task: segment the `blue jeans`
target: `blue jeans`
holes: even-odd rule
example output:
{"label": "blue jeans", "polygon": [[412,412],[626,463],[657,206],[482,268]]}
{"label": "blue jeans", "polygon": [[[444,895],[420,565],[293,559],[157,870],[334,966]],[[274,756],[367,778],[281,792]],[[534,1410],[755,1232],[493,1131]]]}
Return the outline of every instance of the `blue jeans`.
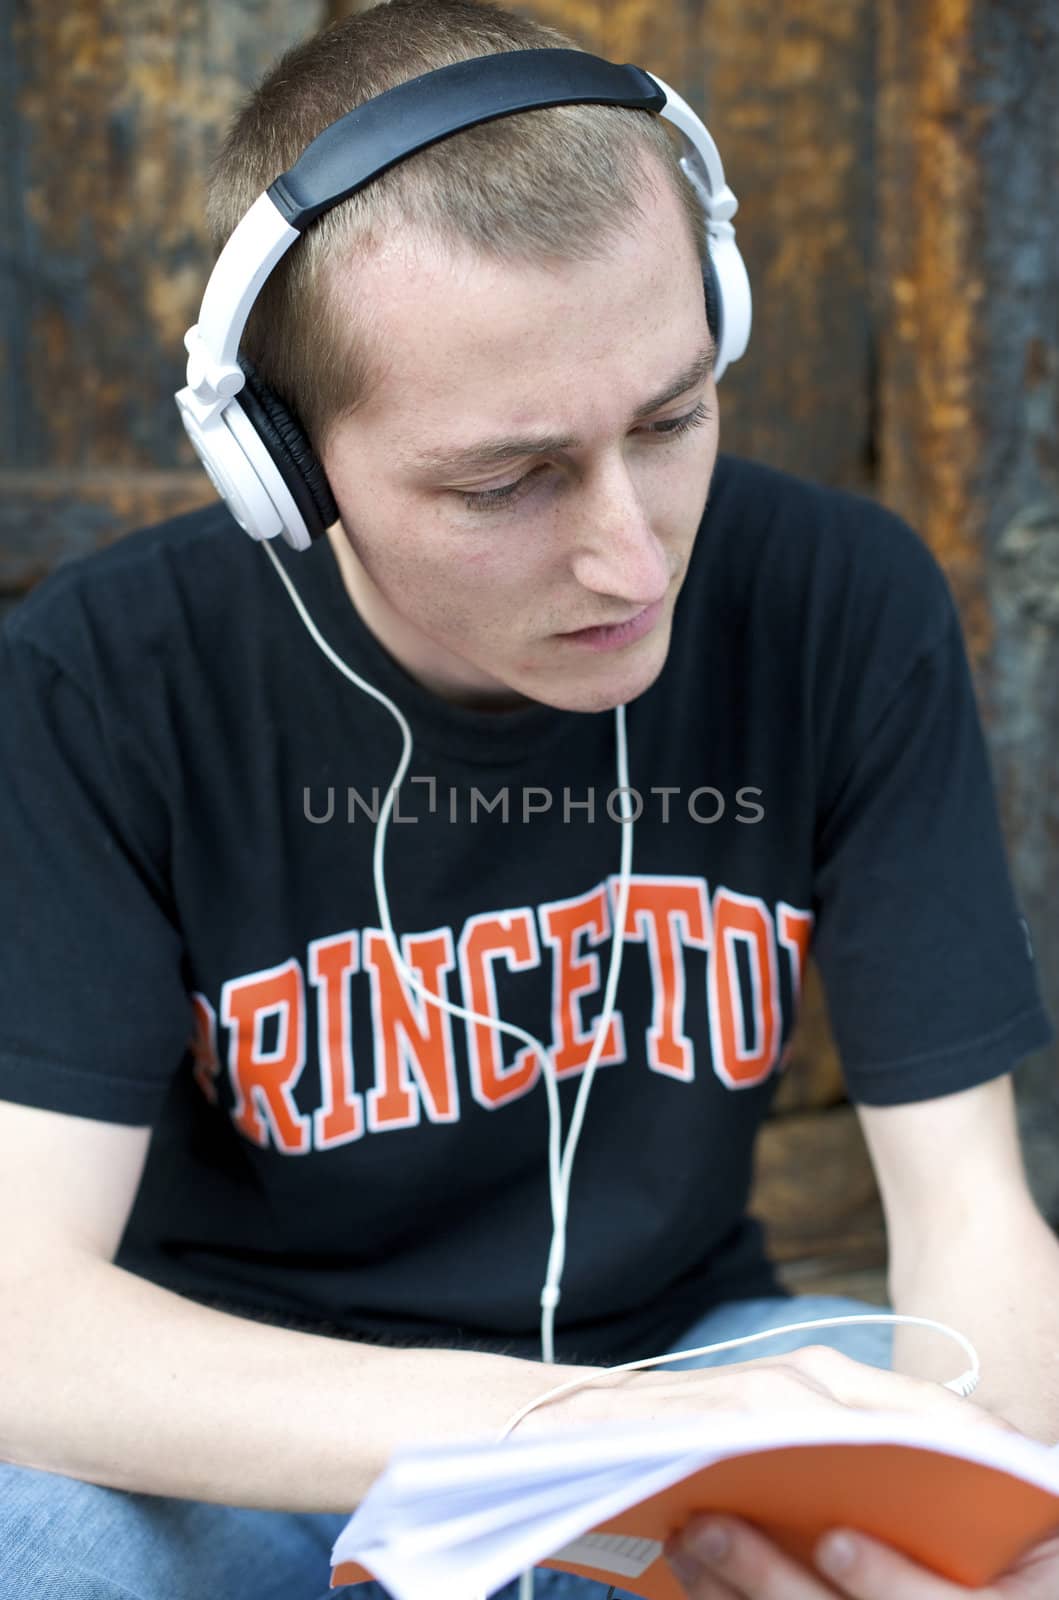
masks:
{"label": "blue jeans", "polygon": [[[56,1474],[0,1463],[0,1600],[246,1600],[326,1600],[331,1593],[354,1600],[385,1600],[385,1591],[375,1583],[330,1591],[330,1549],[348,1518],[345,1514],[288,1513],[229,1507],[101,1487]],[[673,1349],[687,1349],[776,1326],[832,1315],[851,1315],[880,1309],[841,1297],[801,1297],[791,1300],[772,1299],[727,1303],[694,1325]],[[889,1367],[892,1329],[885,1324],[814,1330],[803,1337],[783,1336],[688,1364],[706,1365],[778,1355],[802,1343],[829,1343],[859,1361]],[[586,1580],[543,1569],[534,1575],[537,1600],[603,1600],[605,1589]],[[504,1600],[516,1600],[517,1582],[500,1591]]]}

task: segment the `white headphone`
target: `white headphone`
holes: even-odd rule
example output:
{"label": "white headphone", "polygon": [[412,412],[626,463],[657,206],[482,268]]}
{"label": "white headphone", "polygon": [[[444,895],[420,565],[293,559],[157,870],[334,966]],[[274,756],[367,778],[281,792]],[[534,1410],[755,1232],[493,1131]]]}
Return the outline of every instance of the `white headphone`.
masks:
{"label": "white headphone", "polygon": [[746,351],[751,325],[751,290],[731,220],[739,203],[727,184],[715,141],[687,103],[661,80],[633,65],[617,65],[576,49],[534,49],[478,57],[423,74],[362,104],[322,131],[295,164],[259,196],[230,236],[207,283],[197,322],[186,332],[187,385],[175,394],[185,429],[211,480],[239,525],[256,540],[282,536],[294,549],[306,550],[339,515],[325,473],[296,417],[237,352],[247,319],[266,278],[289,249],[317,218],[409,155],[462,129],[521,111],[574,102],[618,105],[662,114],[676,129],[682,151],[679,162],[703,207],[709,250],[703,268],[708,323],[717,343],[716,379]]}

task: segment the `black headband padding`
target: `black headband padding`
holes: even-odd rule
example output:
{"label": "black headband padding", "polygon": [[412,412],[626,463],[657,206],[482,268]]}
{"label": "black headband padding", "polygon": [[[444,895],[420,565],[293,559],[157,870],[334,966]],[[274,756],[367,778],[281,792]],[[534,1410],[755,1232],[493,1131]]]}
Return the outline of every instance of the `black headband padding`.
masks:
{"label": "black headband padding", "polygon": [[325,129],[267,191],[288,224],[301,233],[318,217],[406,157],[465,128],[519,112],[570,103],[606,104],[659,113],[667,96],[644,70],[631,64],[619,65],[575,49],[536,49],[504,52],[463,61],[413,78],[355,108]]}
{"label": "black headband padding", "polygon": [[339,515],[326,474],[297,418],[261,378],[247,357],[239,356],[239,363],[246,381],[237,398],[246,416],[265,445],[273,462],[292,496],[312,539],[319,538]]}
{"label": "black headband padding", "polygon": [[707,325],[719,349],[723,332],[722,297],[711,252],[707,247],[707,254],[703,266],[703,280],[705,293]]}

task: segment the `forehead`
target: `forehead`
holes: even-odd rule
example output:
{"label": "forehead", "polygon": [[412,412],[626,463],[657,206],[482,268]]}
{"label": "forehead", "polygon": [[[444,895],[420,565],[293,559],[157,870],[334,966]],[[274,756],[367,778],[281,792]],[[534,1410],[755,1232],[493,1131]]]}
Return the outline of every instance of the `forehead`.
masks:
{"label": "forehead", "polygon": [[637,403],[672,377],[705,342],[705,316],[700,268],[677,197],[666,182],[587,261],[507,262],[409,230],[393,236],[334,284],[334,292],[370,310],[369,338],[378,378],[356,415],[361,426],[375,426],[385,419],[446,425],[446,432],[504,421],[516,427],[534,422],[546,405],[550,416],[575,394],[592,393],[618,408]]}

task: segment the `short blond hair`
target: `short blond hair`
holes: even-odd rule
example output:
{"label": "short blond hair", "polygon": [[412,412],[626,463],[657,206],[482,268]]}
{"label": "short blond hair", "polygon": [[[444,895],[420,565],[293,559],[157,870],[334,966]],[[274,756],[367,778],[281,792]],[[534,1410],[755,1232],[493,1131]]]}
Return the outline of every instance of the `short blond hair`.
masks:
{"label": "short blond hair", "polygon": [[[705,260],[706,241],[703,214],[661,118],[625,108],[577,104],[533,111],[464,130],[410,157],[320,218],[275,269],[254,306],[242,342],[243,351],[298,418],[319,452],[333,423],[356,408],[373,386],[368,317],[353,326],[327,287],[329,265],[363,254],[395,227],[414,225],[448,246],[459,245],[504,261],[588,260],[626,225],[652,181],[670,179],[683,206],[695,250]],[[475,0],[388,0],[317,33],[282,56],[237,113],[212,169],[207,210],[209,226],[218,250],[258,195],[294,162],[317,134],[356,106],[413,76],[472,57],[520,49],[581,48],[554,28]]]}

